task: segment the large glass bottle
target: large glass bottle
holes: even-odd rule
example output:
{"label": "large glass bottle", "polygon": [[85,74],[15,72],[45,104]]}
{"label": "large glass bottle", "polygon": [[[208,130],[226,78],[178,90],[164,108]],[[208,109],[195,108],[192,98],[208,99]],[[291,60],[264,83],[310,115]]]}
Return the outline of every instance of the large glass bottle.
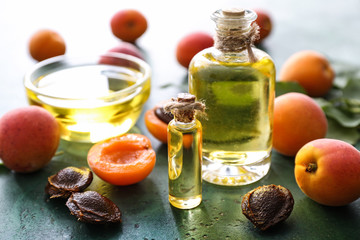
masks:
{"label": "large glass bottle", "polygon": [[174,119],[168,123],[168,170],[169,198],[169,202],[175,207],[182,209],[190,209],[199,205],[202,200],[202,148],[202,127],[200,122],[195,117],[196,106],[200,106],[202,109],[203,103],[195,104],[195,96],[187,93],[181,93],[175,102],[168,104],[164,107],[166,111],[173,113]]}
{"label": "large glass bottle", "polygon": [[189,92],[205,103],[207,108],[207,118],[199,118],[203,126],[203,179],[214,184],[234,186],[249,184],[258,180],[266,175],[270,167],[270,157],[272,146],[273,107],[275,94],[275,69],[274,62],[268,54],[252,45],[258,33],[258,26],[251,23],[258,17],[254,11],[238,9],[231,9],[227,10],[219,10],[213,13],[211,17],[216,23],[215,45],[198,53],[192,60],[189,67]]}

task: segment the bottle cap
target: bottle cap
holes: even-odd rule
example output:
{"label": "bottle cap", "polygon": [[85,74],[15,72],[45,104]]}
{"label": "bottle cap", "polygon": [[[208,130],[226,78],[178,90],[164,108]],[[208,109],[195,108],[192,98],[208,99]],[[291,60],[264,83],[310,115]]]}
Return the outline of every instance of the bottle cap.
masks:
{"label": "bottle cap", "polygon": [[226,9],[222,9],[222,14],[226,17],[240,17],[245,15],[245,9],[241,8],[230,8]]}
{"label": "bottle cap", "polygon": [[196,98],[195,96],[189,93],[179,93],[177,96],[177,101],[179,102],[183,102],[194,103]]}

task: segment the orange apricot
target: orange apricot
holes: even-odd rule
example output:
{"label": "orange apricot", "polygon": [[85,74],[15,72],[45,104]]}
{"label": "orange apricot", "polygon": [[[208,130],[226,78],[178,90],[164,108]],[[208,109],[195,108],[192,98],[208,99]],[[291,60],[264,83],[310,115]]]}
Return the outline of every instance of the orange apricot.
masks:
{"label": "orange apricot", "polygon": [[309,50],[304,50],[296,53],[291,56],[286,60],[281,69],[279,75],[279,80],[287,82],[288,81],[294,81],[299,83],[305,90],[308,95],[312,97],[321,97],[325,95],[332,87],[335,75],[334,71],[332,67],[326,57],[319,53],[315,51]]}
{"label": "orange apricot", "polygon": [[[168,122],[165,121],[159,118],[155,113],[156,109],[161,108],[161,104],[145,112],[145,124],[150,133],[157,139],[163,143],[167,144],[168,140]],[[188,135],[186,133],[183,137],[183,144],[184,148],[190,148],[193,141],[193,139],[192,135]]]}
{"label": "orange apricot", "polygon": [[158,118],[155,113],[155,110],[157,107],[151,109],[146,111],[144,119],[145,119],[145,124],[150,133],[157,139],[162,142],[165,143],[167,143],[167,129],[168,123],[165,122]]}
{"label": "orange apricot", "polygon": [[214,42],[214,41],[213,37],[209,34],[204,32],[195,32],[187,35],[180,40],[177,46],[176,51],[176,56],[178,63],[187,69],[190,63],[190,62],[195,55],[202,50],[213,46]]}
{"label": "orange apricot", "polygon": [[273,136],[273,147],[281,154],[294,157],[300,148],[307,143],[313,140],[326,137],[327,127],[328,126],[326,116],[318,104],[311,98],[305,94],[292,92],[280,96],[275,98],[274,109]]}
{"label": "orange apricot", "polygon": [[147,29],[147,21],[144,15],[140,12],[136,10],[132,9],[125,9],[119,11],[113,15],[110,22],[112,33],[118,38],[124,41],[129,42],[135,42],[138,38],[144,34]]}
{"label": "orange apricot", "polygon": [[29,47],[29,51],[32,58],[38,61],[40,61],[53,57],[61,55],[64,55],[66,51],[66,47],[64,39],[56,32],[52,30],[47,29],[43,29],[38,31],[32,35],[30,39],[28,47]]}
{"label": "orange apricot", "polygon": [[88,153],[87,160],[89,165],[92,170],[98,177],[107,182],[114,185],[129,185],[137,183],[146,178],[152,171],[155,165],[156,160],[156,156],[155,152],[152,148],[150,140],[146,136],[139,134],[126,134],[120,136],[114,137],[95,144],[91,148]]}

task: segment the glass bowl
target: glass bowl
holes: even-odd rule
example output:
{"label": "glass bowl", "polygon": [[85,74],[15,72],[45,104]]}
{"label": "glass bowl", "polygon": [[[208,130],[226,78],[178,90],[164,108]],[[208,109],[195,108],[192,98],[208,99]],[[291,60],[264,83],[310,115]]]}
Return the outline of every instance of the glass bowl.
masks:
{"label": "glass bowl", "polygon": [[24,84],[28,100],[31,105],[38,105],[48,110],[60,122],[62,139],[73,142],[80,142],[93,143],[125,133],[135,125],[140,115],[143,106],[149,97],[151,85],[151,70],[149,65],[141,59],[129,55],[118,53],[108,53],[93,57],[71,58],[64,55],[48,59],[38,63],[25,75]]}

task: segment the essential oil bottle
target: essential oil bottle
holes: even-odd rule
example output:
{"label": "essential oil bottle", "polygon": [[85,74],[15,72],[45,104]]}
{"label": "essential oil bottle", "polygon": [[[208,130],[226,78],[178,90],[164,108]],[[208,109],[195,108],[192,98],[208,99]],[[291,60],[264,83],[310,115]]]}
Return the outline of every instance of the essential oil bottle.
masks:
{"label": "essential oil bottle", "polygon": [[204,111],[204,104],[195,101],[195,96],[187,93],[180,93],[178,97],[164,106],[165,111],[170,112],[174,115],[174,119],[168,124],[168,172],[169,194],[169,200],[170,204],[177,208],[184,209],[189,209],[194,208],[200,204],[202,200],[202,127],[200,122],[195,117],[195,111]]}
{"label": "essential oil bottle", "polygon": [[192,60],[189,67],[189,92],[205,103],[207,108],[207,118],[198,118],[202,122],[203,130],[203,179],[214,184],[232,186],[249,184],[258,180],[266,175],[270,167],[270,157],[272,146],[273,107],[275,94],[275,69],[274,62],[268,54],[252,45],[258,36],[258,26],[252,22],[258,17],[254,11],[241,9],[216,10],[210,18],[216,22],[216,33],[214,47],[208,48],[198,53]]}

